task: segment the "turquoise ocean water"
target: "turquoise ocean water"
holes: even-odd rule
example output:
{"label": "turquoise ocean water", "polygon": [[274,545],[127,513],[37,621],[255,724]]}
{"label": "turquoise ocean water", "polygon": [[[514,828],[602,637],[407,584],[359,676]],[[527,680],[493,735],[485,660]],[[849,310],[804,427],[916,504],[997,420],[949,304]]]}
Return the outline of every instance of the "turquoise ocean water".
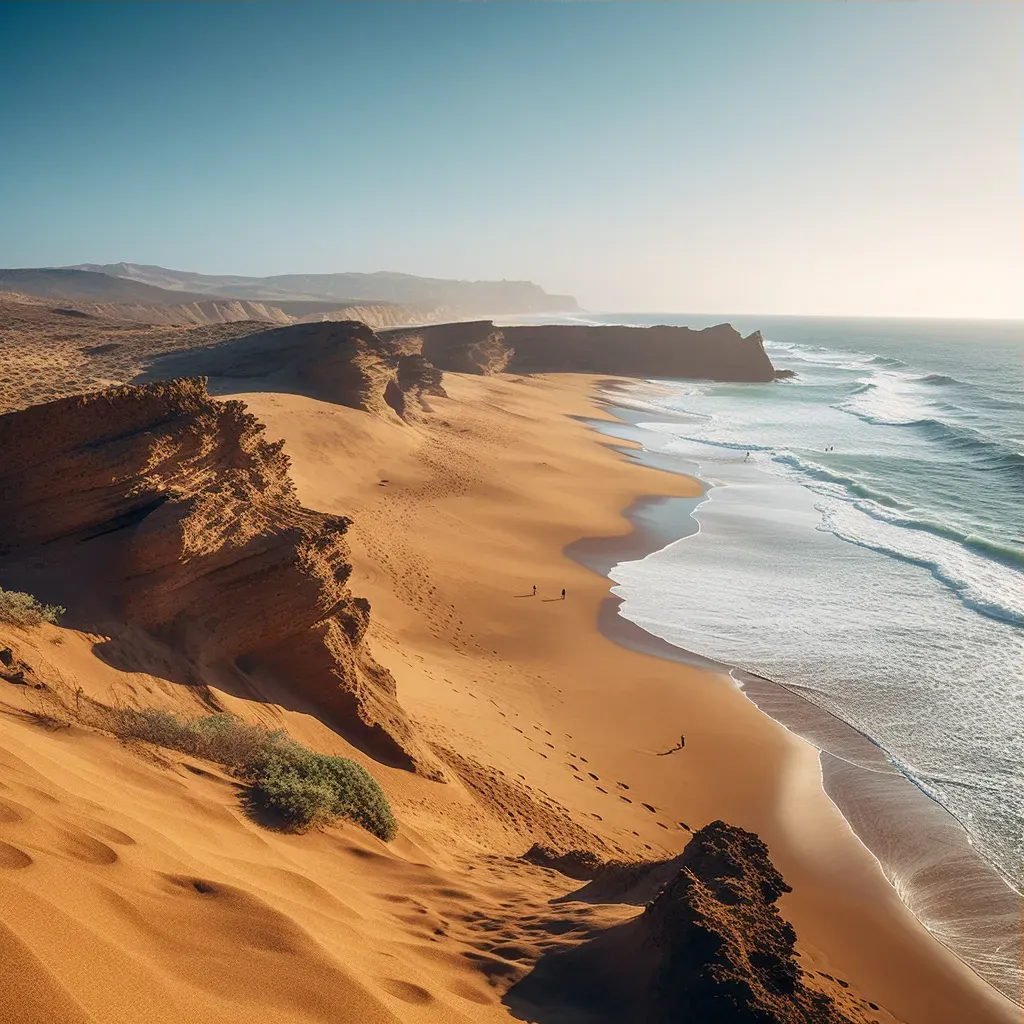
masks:
{"label": "turquoise ocean water", "polygon": [[976,848],[1017,890],[1024,890],[1024,323],[796,318],[594,315],[589,322],[709,324],[728,320],[744,333],[760,328],[775,366],[797,371],[795,379],[760,385],[671,382],[633,392],[630,419],[642,428],[645,448],[677,459],[712,486],[694,513],[699,531],[639,561],[621,563],[611,571],[624,617],[678,646],[787,684],[876,741],[898,768],[961,821]]}

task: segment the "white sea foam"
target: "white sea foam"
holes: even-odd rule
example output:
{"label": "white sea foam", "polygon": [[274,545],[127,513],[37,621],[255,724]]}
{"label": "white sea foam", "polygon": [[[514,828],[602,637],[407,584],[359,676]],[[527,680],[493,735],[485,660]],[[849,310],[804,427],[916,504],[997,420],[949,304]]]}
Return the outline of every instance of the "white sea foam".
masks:
{"label": "white sea foam", "polygon": [[1024,465],[1017,445],[1022,407],[997,371],[981,387],[970,384],[972,363],[917,369],[896,353],[767,342],[773,362],[798,370],[797,386],[684,384],[637,401],[638,420],[660,406],[673,415],[639,423],[646,448],[678,457],[716,485],[694,514],[701,531],[639,562],[621,564],[611,572],[626,617],[671,643],[794,686],[877,741],[898,767],[966,824],[976,847],[1019,886],[1024,886],[1024,731],[1024,685],[1024,544],[1018,512],[1024,500]]}

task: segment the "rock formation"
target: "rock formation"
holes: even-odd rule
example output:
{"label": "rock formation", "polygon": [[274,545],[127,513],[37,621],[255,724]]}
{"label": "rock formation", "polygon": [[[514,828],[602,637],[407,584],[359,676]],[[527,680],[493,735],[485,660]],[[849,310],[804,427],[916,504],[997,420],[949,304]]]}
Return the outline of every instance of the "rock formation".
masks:
{"label": "rock formation", "polygon": [[523,856],[523,860],[536,865],[552,869],[577,880],[589,880],[599,874],[605,866],[605,862],[592,851],[575,849],[564,852],[559,852],[551,848],[535,843]]}
{"label": "rock formation", "polygon": [[[754,834],[716,820],[696,833],[679,858],[651,866],[658,878],[667,878],[638,917],[568,951],[549,954],[509,995],[527,1005],[557,1005],[561,1002],[617,1024],[665,1024],[676,1021],[713,1022],[717,1024],[850,1024],[830,996],[806,986],[794,949],[796,937],[791,925],[782,918],[774,904],[789,888],[769,859],[767,848]],[[613,884],[635,889],[639,880],[636,864],[625,873],[621,864],[613,867]],[[574,898],[593,897],[600,875]]]}
{"label": "rock formation", "polygon": [[467,323],[434,325],[380,333],[383,338],[412,337],[420,339],[423,355],[441,370],[475,373],[511,372],[516,373],[578,372],[631,377],[692,378],[745,382],[768,382],[776,375],[758,331],[744,338],[728,323],[699,330],[670,326],[638,327],[565,325],[518,326],[496,328],[490,320]]}
{"label": "rock formation", "polygon": [[205,349],[174,353],[156,359],[142,379],[164,378],[193,373],[233,382],[232,387],[294,392],[385,416],[390,412],[405,418],[430,395],[444,395],[440,372],[423,357],[418,339],[402,334],[381,339],[363,323],[352,321],[303,324],[257,333]]}
{"label": "rock formation", "polygon": [[389,338],[409,344],[419,343],[425,358],[440,369],[452,372],[489,375],[506,371],[515,352],[506,339],[506,329],[495,328],[491,321],[476,321],[380,332],[381,338]]}
{"label": "rock formation", "polygon": [[266,441],[262,427],[239,401],[214,402],[201,377],[117,388],[35,406],[0,417],[0,563],[6,571],[48,562],[59,567],[46,593],[72,609],[88,598],[109,604],[113,619],[143,628],[198,664],[270,671],[288,689],[319,707],[351,741],[387,764],[422,770],[426,760],[396,699],[394,679],[371,656],[364,641],[370,606],[346,588],[351,569],[345,535],[349,520],[300,507],[280,442]]}

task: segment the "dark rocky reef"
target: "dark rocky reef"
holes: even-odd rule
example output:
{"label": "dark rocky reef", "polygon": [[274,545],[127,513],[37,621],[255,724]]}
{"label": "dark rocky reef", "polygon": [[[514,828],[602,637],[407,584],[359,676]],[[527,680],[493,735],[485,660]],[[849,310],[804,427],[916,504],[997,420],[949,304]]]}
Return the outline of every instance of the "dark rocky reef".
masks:
{"label": "dark rocky reef", "polygon": [[170,353],[154,360],[139,381],[198,375],[206,376],[223,389],[238,390],[247,387],[296,393],[386,416],[393,414],[407,418],[423,407],[427,396],[444,396],[441,372],[424,359],[418,339],[402,334],[380,338],[365,324],[353,320],[292,325],[258,333],[210,347]]}
{"label": "dark rocky reef", "polygon": [[380,332],[381,338],[419,339],[424,357],[441,370],[468,373],[535,373],[576,372],[631,377],[692,378],[744,382],[769,382],[777,374],[763,347],[759,331],[744,338],[728,323],[700,330],[671,326],[646,327],[559,325],[497,327],[489,320]]}
{"label": "dark rocky reef", "polygon": [[[716,1024],[851,1024],[854,1018],[845,1015],[830,996],[807,986],[794,951],[796,937],[791,925],[783,919],[774,903],[789,888],[770,861],[767,848],[756,835],[717,820],[697,832],[678,859],[649,866],[661,883],[640,916],[572,949],[550,953],[505,997],[513,1009],[527,1010],[543,1020],[540,1007],[582,1011],[591,1019],[627,1024],[666,1024],[677,1021],[712,1022]],[[643,885],[642,865],[613,865],[604,896],[610,902]],[[570,898],[596,898],[601,872],[592,883]]]}
{"label": "dark rocky reef", "polygon": [[212,401],[201,377],[117,388],[38,405],[0,417],[0,568],[5,578],[32,579],[33,566],[52,567],[37,579],[44,595],[73,609],[89,606],[105,610],[107,621],[123,622],[156,636],[196,665],[272,673],[283,688],[320,709],[341,733],[384,763],[421,771],[428,763],[397,700],[394,679],[373,658],[364,641],[370,606],[346,589],[351,567],[345,535],[349,520],[304,509],[297,500],[282,442],[268,442],[261,426],[239,401]]}

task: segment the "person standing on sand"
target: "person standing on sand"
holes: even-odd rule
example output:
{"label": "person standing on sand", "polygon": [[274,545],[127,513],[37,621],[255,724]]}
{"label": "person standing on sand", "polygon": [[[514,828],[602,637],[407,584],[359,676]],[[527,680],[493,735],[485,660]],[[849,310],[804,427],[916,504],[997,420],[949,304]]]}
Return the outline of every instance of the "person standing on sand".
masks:
{"label": "person standing on sand", "polygon": [[537,592],[537,587],[535,583],[533,586],[533,596],[536,596]]}
{"label": "person standing on sand", "polygon": [[565,601],[566,597],[566,591],[564,587],[561,591],[561,600]]}

